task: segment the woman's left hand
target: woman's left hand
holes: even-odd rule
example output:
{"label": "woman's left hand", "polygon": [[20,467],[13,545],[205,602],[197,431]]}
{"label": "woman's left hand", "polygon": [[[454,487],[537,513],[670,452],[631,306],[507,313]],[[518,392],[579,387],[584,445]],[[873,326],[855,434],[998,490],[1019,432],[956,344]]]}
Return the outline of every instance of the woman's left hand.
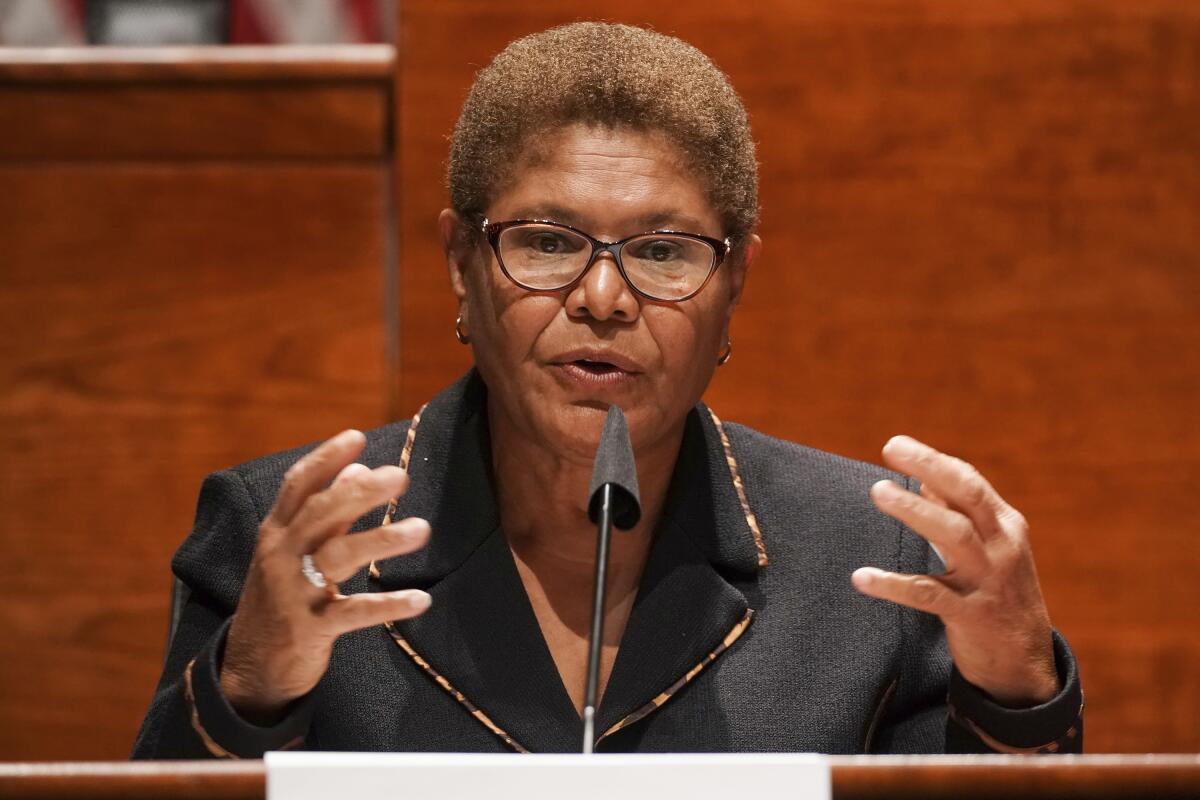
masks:
{"label": "woman's left hand", "polygon": [[852,576],[853,585],[862,593],[940,616],[945,626],[950,654],[963,677],[1006,707],[1027,707],[1049,701],[1060,689],[1055,667],[1050,620],[1039,585],[1024,516],[1007,504],[972,465],[937,451],[907,436],[896,436],[881,451],[888,466],[922,481],[919,496],[886,479],[871,487],[872,500],[881,511],[901,521],[932,544],[946,565],[941,575],[898,574],[871,567],[859,568]]}

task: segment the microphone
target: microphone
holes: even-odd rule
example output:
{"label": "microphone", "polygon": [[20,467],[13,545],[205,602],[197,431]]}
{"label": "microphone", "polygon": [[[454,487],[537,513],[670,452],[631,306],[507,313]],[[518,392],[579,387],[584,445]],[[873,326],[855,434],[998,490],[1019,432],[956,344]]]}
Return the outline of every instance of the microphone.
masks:
{"label": "microphone", "polygon": [[632,447],[624,414],[615,403],[609,409],[596,453],[589,493],[588,514],[591,521],[597,525],[597,554],[594,571],[593,602],[585,689],[583,754],[592,754],[594,746],[594,722],[605,603],[606,577],[612,525],[624,530],[632,529],[640,519],[640,496]]}

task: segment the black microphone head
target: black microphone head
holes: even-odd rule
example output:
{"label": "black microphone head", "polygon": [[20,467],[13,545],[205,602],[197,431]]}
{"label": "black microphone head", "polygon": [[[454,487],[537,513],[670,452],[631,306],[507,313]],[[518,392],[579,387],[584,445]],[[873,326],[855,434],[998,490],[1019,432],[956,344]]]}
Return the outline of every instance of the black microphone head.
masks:
{"label": "black microphone head", "polygon": [[592,522],[597,522],[601,508],[602,488],[605,484],[612,484],[612,521],[616,527],[627,530],[633,528],[640,519],[640,496],[632,447],[625,417],[620,407],[614,404],[609,409],[595,458],[593,474],[589,490],[588,514]]}

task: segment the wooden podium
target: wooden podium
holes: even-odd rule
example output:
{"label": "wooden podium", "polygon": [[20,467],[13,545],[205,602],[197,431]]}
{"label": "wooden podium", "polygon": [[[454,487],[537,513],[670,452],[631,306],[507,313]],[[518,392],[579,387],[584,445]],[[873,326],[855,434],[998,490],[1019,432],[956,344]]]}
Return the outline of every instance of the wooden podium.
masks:
{"label": "wooden podium", "polygon": [[[972,459],[1034,524],[1040,573],[1055,622],[1075,648],[1088,698],[1086,746],[1098,752],[1200,751],[1200,581],[1193,495],[1200,480],[1200,347],[1200,199],[1195,129],[1200,6],[1195,0],[1044,2],[884,0],[868,3],[593,2],[491,3],[484,0],[403,0],[397,16],[396,46],[0,49],[0,473],[0,757],[16,761],[124,759],[161,673],[172,553],[188,530],[205,473],[350,428],[405,418],[464,370],[471,355],[452,335],[456,311],[436,231],[449,133],[476,70],[516,36],[594,15],[675,33],[710,55],[744,96],[761,150],[764,257],[755,267],[733,328],[738,350],[706,399],[724,417],[816,447],[870,460],[892,432],[915,433]],[[841,792],[884,774],[876,764],[836,774]],[[896,784],[933,774],[928,761]]]}
{"label": "wooden podium", "polygon": [[[836,800],[969,798],[975,800],[1018,798],[1025,800],[1085,798],[1095,800],[1110,798],[1200,798],[1200,755],[1030,756],[1026,757],[994,756],[975,757],[933,756],[909,757],[868,756],[831,758],[833,796]],[[0,797],[16,800],[98,800],[172,797],[181,800],[262,800],[266,795],[266,774],[262,760],[235,762],[80,762],[0,764]]]}

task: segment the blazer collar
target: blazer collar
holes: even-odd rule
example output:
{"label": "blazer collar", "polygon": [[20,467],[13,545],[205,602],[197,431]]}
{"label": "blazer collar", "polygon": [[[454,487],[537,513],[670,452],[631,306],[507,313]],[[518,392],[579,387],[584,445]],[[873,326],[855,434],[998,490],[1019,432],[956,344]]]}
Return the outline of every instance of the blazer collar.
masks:
{"label": "blazer collar", "polygon": [[493,491],[491,450],[486,407],[487,388],[474,369],[428,403],[410,425],[412,447],[408,462],[410,485],[408,492],[397,499],[393,520],[414,516],[425,518],[434,532],[428,545],[416,554],[379,562],[380,582],[387,588],[428,588],[459,568],[499,525],[498,510]]}
{"label": "blazer collar", "polygon": [[[398,499],[395,520],[414,515],[429,520],[434,534],[429,545],[417,554],[380,562],[379,569],[387,585],[425,588],[457,569],[500,523],[493,489],[491,449],[486,405],[488,389],[474,368],[432,400],[422,409],[416,429],[408,466],[412,479],[409,491]],[[763,560],[743,501],[744,490],[735,485],[733,457],[711,410],[699,403],[689,414],[662,517],[682,530],[710,563],[723,574],[753,575]]]}
{"label": "blazer collar", "polygon": [[[432,608],[420,617],[392,625],[390,631],[424,669],[440,679],[476,717],[513,746],[539,752],[577,751],[583,727],[557,672],[500,527],[494,494],[486,406],[487,389],[474,370],[430,402],[421,413],[409,460],[410,490],[398,500],[395,518],[418,515],[430,521],[434,536],[421,553],[379,562],[379,589],[424,588],[433,596]],[[751,578],[760,565],[759,548],[731,473],[731,464],[719,425],[702,404],[690,412],[664,510],[610,679],[598,710],[597,733],[618,728],[660,706],[681,684],[748,615],[748,600],[729,580]]]}

